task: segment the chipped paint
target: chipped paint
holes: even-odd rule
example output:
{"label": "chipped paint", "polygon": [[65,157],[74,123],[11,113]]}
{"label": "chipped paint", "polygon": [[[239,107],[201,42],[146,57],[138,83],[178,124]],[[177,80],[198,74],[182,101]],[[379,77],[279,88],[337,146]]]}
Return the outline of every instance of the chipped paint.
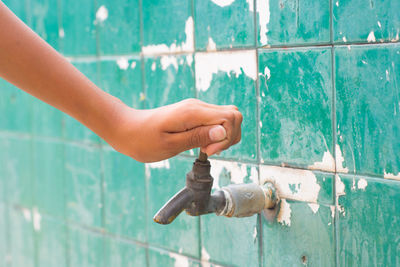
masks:
{"label": "chipped paint", "polygon": [[211,0],[213,3],[221,7],[225,7],[230,5],[236,0]]}
{"label": "chipped paint", "polygon": [[249,7],[249,11],[252,12],[254,11],[254,0],[246,0],[247,4],[248,2]]}
{"label": "chipped paint", "polygon": [[225,170],[229,173],[230,177],[230,180],[232,183],[239,184],[244,182],[244,178],[248,175],[247,170],[247,165],[245,164],[240,164],[236,162],[232,162],[217,160],[210,159],[211,167],[211,175],[214,179],[213,188],[218,189],[219,189],[219,179],[221,174],[223,170]]}
{"label": "chipped paint", "polygon": [[120,57],[117,61],[117,64],[119,68],[123,70],[127,70],[129,66],[129,63],[127,59],[123,57],[121,59]]}
{"label": "chipped paint", "polygon": [[104,22],[108,17],[108,12],[107,8],[103,5],[101,6],[100,6],[96,13],[96,21],[100,22]]}
{"label": "chipped paint", "polygon": [[131,69],[135,69],[136,65],[137,65],[135,61],[132,61],[130,67]]}
{"label": "chipped paint", "polygon": [[253,240],[256,241],[258,233],[257,231],[257,227],[255,225],[253,235]]}
{"label": "chipped paint", "polygon": [[197,90],[202,91],[207,91],[211,84],[212,79],[214,74],[218,74],[220,72],[225,72],[230,77],[233,72],[237,78],[241,73],[252,79],[256,81],[256,54],[255,50],[248,50],[246,51],[225,52],[205,53],[197,53],[195,56],[196,78],[196,84]]}
{"label": "chipped paint", "polygon": [[291,224],[291,211],[290,204],[284,199],[281,200],[279,215],[278,213],[277,220],[277,221],[283,225],[290,226]]}
{"label": "chipped paint", "polygon": [[164,161],[160,161],[151,163],[146,163],[145,166],[151,169],[158,169],[163,168],[170,169],[170,165],[169,160],[162,160]]}
{"label": "chipped paint", "polygon": [[342,182],[340,177],[339,175],[335,175],[335,179],[336,179],[335,183],[336,193],[337,196],[341,196],[346,194],[345,191],[345,186],[343,182]]}
{"label": "chipped paint", "polygon": [[142,49],[143,54],[149,55],[152,54],[173,53],[180,52],[192,52],[194,49],[193,18],[190,16],[186,21],[185,26],[185,30],[186,40],[179,45],[176,44],[176,42],[168,46],[165,44],[143,46]]}
{"label": "chipped paint", "polygon": [[347,42],[347,39],[344,35],[342,38],[343,42]]}
{"label": "chipped paint", "polygon": [[319,192],[321,188],[317,181],[315,174],[311,171],[307,170],[293,169],[274,166],[264,166],[266,165],[260,167],[260,183],[263,184],[268,181],[276,185],[279,197],[287,199],[302,201],[313,203],[317,203]]}
{"label": "chipped paint", "polygon": [[26,208],[22,208],[22,212],[24,217],[26,221],[31,221],[31,212],[30,210]]}
{"label": "chipped paint", "polygon": [[373,31],[371,31],[368,36],[367,39],[368,42],[375,42],[376,40],[375,36]]}
{"label": "chipped paint", "polygon": [[269,31],[267,26],[268,26],[270,19],[270,13],[269,0],[257,0],[256,4],[259,21],[260,31],[260,42],[262,45],[266,45],[268,43],[268,39],[267,35],[268,31]]}
{"label": "chipped paint", "polygon": [[366,191],[365,190],[366,186],[367,188],[368,183],[365,179],[361,178],[357,183],[358,190],[359,189]]}
{"label": "chipped paint", "polygon": [[176,70],[178,70],[178,65],[177,58],[174,56],[162,56],[160,61],[162,70],[166,70],[168,67],[172,65],[175,69]]}
{"label": "chipped paint", "polygon": [[334,218],[335,217],[335,213],[336,209],[334,205],[333,207],[331,204],[330,208],[331,212],[331,217]]}
{"label": "chipped paint", "polygon": [[271,76],[270,69],[266,66],[264,69],[264,75],[267,79],[268,80],[269,80]]}
{"label": "chipped paint", "polygon": [[321,162],[316,162],[308,167],[309,169],[316,170],[320,170],[335,171],[335,162],[334,158],[330,152],[329,151],[325,151]]}
{"label": "chipped paint", "polygon": [[314,214],[318,212],[319,208],[320,205],[315,203],[308,203],[309,208],[310,207]]}
{"label": "chipped paint", "polygon": [[192,66],[193,60],[193,56],[191,55],[186,55],[186,61],[188,65],[188,66]]}
{"label": "chipped paint", "polygon": [[386,169],[384,172],[384,178],[387,179],[399,180],[400,182],[400,172],[396,173],[398,174],[396,175],[392,173],[386,173]]}
{"label": "chipped paint", "polygon": [[59,36],[60,38],[64,38],[65,36],[65,32],[63,28],[60,28],[59,31]]}
{"label": "chipped paint", "polygon": [[175,260],[174,267],[189,267],[189,259],[186,257],[182,255],[175,253],[170,252],[169,255],[169,256]]}
{"label": "chipped paint", "polygon": [[154,61],[151,66],[151,70],[154,71],[156,70],[156,64]]}
{"label": "chipped paint", "polygon": [[337,143],[335,147],[336,159],[336,170],[337,172],[348,173],[349,171],[350,170],[346,167],[343,167],[344,159],[344,158],[341,151],[340,147]]}
{"label": "chipped paint", "polygon": [[35,232],[40,231],[41,227],[41,214],[39,213],[37,208],[35,206],[33,209],[33,225]]}
{"label": "chipped paint", "polygon": [[216,49],[216,44],[211,37],[209,37],[206,50],[209,51],[215,51]]}

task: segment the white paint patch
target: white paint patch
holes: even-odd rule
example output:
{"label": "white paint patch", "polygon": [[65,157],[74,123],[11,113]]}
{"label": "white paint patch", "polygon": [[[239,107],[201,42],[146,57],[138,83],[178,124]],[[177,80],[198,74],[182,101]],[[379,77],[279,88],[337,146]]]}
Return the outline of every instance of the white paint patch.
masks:
{"label": "white paint patch", "polygon": [[339,1],[336,1],[336,6],[339,7]]}
{"label": "white paint patch", "polygon": [[249,11],[252,12],[254,11],[254,0],[246,0],[247,4],[248,2],[249,7]]}
{"label": "white paint patch", "polygon": [[122,57],[123,58],[118,59],[117,62],[118,67],[123,70],[127,70],[129,66],[129,63],[127,59]]}
{"label": "white paint patch", "polygon": [[210,159],[211,167],[211,175],[214,179],[213,188],[218,189],[219,189],[219,179],[222,172],[224,170],[229,173],[231,182],[236,184],[240,184],[244,182],[244,178],[248,175],[247,170],[247,165],[245,164],[239,164],[236,162],[231,162],[218,160]]}
{"label": "white paint patch", "polygon": [[213,3],[221,7],[223,7],[231,5],[235,0],[211,0]]}
{"label": "white paint patch", "polygon": [[107,8],[103,5],[101,6],[100,6],[96,13],[96,19],[98,22],[102,22],[106,20],[108,17],[108,12]]}
{"label": "white paint patch", "polygon": [[368,36],[367,39],[368,42],[375,42],[376,40],[375,36],[373,31],[371,31]]}
{"label": "white paint patch", "polygon": [[357,183],[358,190],[359,189],[366,191],[365,190],[366,186],[367,188],[368,183],[365,179],[361,178]]}
{"label": "white paint patch", "polygon": [[295,200],[313,203],[317,203],[319,192],[321,187],[317,182],[317,178],[313,172],[308,170],[293,169],[274,166],[260,166],[260,184],[264,184],[266,182],[272,182],[276,187],[278,194],[280,198]]}
{"label": "white paint patch", "polygon": [[400,172],[396,175],[392,173],[386,173],[386,169],[384,172],[384,178],[387,179],[399,180],[400,182]]}
{"label": "white paint patch", "polygon": [[22,212],[24,217],[26,221],[31,221],[31,211],[29,209],[23,208],[22,207]]}
{"label": "white paint patch", "polygon": [[277,217],[277,221],[283,225],[290,226],[291,224],[291,211],[290,204],[284,199],[282,199],[279,213]]}
{"label": "white paint patch", "polygon": [[385,71],[386,75],[386,80],[389,81],[390,81],[389,71],[387,70]]}
{"label": "white paint patch", "polygon": [[331,217],[334,218],[335,214],[335,209],[336,211],[335,206],[330,206],[331,212]]}
{"label": "white paint patch", "polygon": [[256,55],[255,50],[248,50],[246,51],[225,52],[205,53],[198,53],[195,55],[196,77],[196,84],[197,90],[202,91],[207,91],[211,84],[212,79],[214,74],[216,74],[219,72],[225,72],[230,77],[233,72],[237,78],[241,73],[254,80],[256,80]]}
{"label": "white paint patch", "polygon": [[35,232],[40,231],[41,227],[41,216],[36,207],[34,208],[33,209],[33,225]]}
{"label": "white paint patch", "polygon": [[335,147],[336,159],[336,170],[337,172],[348,173],[349,171],[350,170],[346,167],[345,169],[343,166],[344,161],[344,157],[343,156],[339,145],[337,143]]}
{"label": "white paint patch", "polygon": [[267,35],[268,31],[269,31],[267,26],[268,26],[270,19],[270,13],[269,0],[257,0],[256,4],[258,16],[259,17],[260,35],[260,41],[262,45],[266,45],[268,43],[268,39]]}
{"label": "white paint patch", "polygon": [[186,61],[188,65],[188,66],[192,66],[193,60],[193,56],[191,55],[187,55],[186,57]]}
{"label": "white paint patch", "polygon": [[63,28],[60,28],[59,31],[59,36],[60,38],[64,38],[65,36],[65,32]]}
{"label": "white paint patch", "polygon": [[164,160],[162,161],[150,163],[146,163],[145,166],[151,169],[158,169],[163,168],[170,169],[170,164],[168,160]]}
{"label": "white paint patch", "polygon": [[267,67],[265,67],[264,70],[264,75],[267,79],[268,80],[269,80],[271,76],[270,69]]}
{"label": "white paint patch", "polygon": [[207,51],[215,51],[216,49],[216,44],[211,37],[209,37],[207,46],[206,50],[207,48]]}
{"label": "white paint patch", "polygon": [[347,42],[347,39],[344,35],[342,38],[343,42]]}
{"label": "white paint patch", "polygon": [[338,176],[340,175],[336,175],[335,177],[336,179],[336,183],[335,181],[336,187],[335,185],[336,190],[336,194],[337,196],[341,196],[346,194],[345,191],[345,186],[343,182],[342,182],[340,177]]}
{"label": "white paint patch", "polygon": [[257,231],[257,227],[254,227],[253,238],[254,241],[256,241],[258,233]]}
{"label": "white paint patch", "polygon": [[186,21],[185,26],[185,30],[186,40],[179,45],[176,44],[176,42],[168,46],[165,44],[154,45],[144,46],[142,49],[143,54],[155,54],[166,53],[187,52],[192,52],[194,49],[194,44],[193,23],[193,18],[190,16]]}
{"label": "white paint patch", "polygon": [[168,67],[172,65],[175,69],[176,70],[178,70],[178,65],[177,58],[174,56],[162,56],[160,61],[161,63],[162,70],[166,70]]}
{"label": "white paint patch", "polygon": [[182,255],[175,253],[170,252],[169,255],[169,256],[175,260],[174,267],[189,267],[189,262],[188,258]]}
{"label": "white paint patch", "polygon": [[135,61],[132,61],[130,67],[131,69],[135,69],[136,65],[137,65]]}
{"label": "white paint patch", "polygon": [[156,64],[154,61],[151,66],[151,70],[154,71],[156,70]]}
{"label": "white paint patch", "polygon": [[335,171],[335,162],[334,158],[330,152],[329,151],[325,151],[321,162],[316,162],[312,165],[308,166],[309,169],[318,170],[324,170],[331,171]]}
{"label": "white paint patch", "polygon": [[209,261],[210,257],[209,253],[208,253],[204,247],[202,247],[201,254],[201,260]]}
{"label": "white paint patch", "polygon": [[314,214],[318,212],[319,208],[320,205],[315,203],[308,203],[309,208],[310,207]]}
{"label": "white paint patch", "polygon": [[381,28],[382,28],[380,21],[377,21],[377,23],[380,29]]}
{"label": "white paint patch", "polygon": [[252,182],[253,180],[253,182],[258,184],[258,171],[256,167],[251,167],[251,171],[249,172],[251,172],[250,177],[249,177]]}

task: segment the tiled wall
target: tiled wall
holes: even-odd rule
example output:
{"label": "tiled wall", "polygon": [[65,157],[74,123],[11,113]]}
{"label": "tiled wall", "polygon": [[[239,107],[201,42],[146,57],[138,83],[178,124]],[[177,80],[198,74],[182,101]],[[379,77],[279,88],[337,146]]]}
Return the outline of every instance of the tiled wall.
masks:
{"label": "tiled wall", "polygon": [[171,225],[163,226],[153,223],[152,216],[173,194],[183,187],[196,151],[189,151],[162,163],[144,165],[115,152],[94,134],[71,118],[40,102],[1,80],[0,97],[0,266],[304,266],[400,266],[400,0],[324,0],[310,1],[288,0],[95,0],[85,1],[63,0],[3,0],[15,13],[100,87],[136,108],[151,108],[193,97],[212,103],[237,105],[244,115],[241,143],[211,160],[216,188],[232,183],[274,181],[284,197],[276,222],[270,223],[260,215],[239,219],[226,218],[210,215],[199,218],[182,214]]}

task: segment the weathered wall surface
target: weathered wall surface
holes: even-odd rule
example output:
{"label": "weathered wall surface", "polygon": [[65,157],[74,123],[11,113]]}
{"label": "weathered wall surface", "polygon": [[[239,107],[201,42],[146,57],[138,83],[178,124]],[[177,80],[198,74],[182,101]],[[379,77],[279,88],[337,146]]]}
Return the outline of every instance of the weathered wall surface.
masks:
{"label": "weathered wall surface", "polygon": [[0,99],[0,266],[303,266],[400,266],[400,2],[396,0],[320,0],[316,1],[282,0],[112,0],[79,1],[67,0],[5,0],[6,4],[24,21],[99,86],[135,108],[152,108],[192,97],[213,103],[237,105],[244,115],[242,143],[212,159],[215,188],[231,183],[275,181],[283,197],[277,221],[270,224],[261,215],[237,220],[214,216],[192,217],[182,214],[171,226],[161,226],[152,222],[152,216],[184,183],[196,151],[190,151],[164,162],[144,165],[115,152],[91,132],[69,117],[38,101],[1,80]]}

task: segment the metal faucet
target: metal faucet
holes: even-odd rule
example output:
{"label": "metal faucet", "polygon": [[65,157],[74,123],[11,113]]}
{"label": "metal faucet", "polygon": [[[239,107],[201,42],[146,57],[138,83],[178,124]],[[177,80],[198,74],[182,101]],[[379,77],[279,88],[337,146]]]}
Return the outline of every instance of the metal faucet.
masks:
{"label": "metal faucet", "polygon": [[[170,224],[184,209],[188,215],[197,216],[211,213],[215,213],[220,216],[235,217],[247,217],[260,212],[268,213],[275,208],[276,204],[279,200],[274,185],[269,182],[261,186],[257,184],[235,184],[224,187],[211,194],[213,179],[210,173],[211,165],[207,158],[207,154],[200,152],[199,156],[193,164],[192,170],[186,176],[186,186],[168,201],[156,214],[153,219],[156,223],[163,224]],[[276,211],[271,213],[276,214]]]}

